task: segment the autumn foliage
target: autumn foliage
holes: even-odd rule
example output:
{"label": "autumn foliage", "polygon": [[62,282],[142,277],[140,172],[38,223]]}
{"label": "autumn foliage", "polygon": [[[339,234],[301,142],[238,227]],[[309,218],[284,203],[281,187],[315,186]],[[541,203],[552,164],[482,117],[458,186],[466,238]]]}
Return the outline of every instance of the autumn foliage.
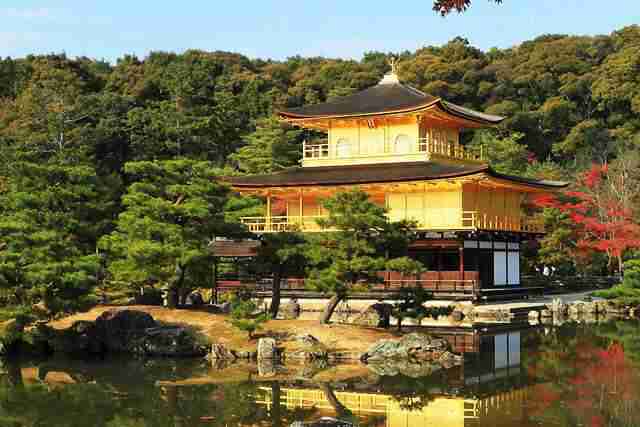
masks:
{"label": "autumn foliage", "polygon": [[573,224],[573,236],[578,256],[587,256],[595,252],[605,253],[609,259],[609,267],[622,271],[623,255],[627,250],[640,247],[640,225],[634,221],[632,210],[616,195],[621,193],[616,191],[619,186],[624,185],[623,177],[618,177],[611,173],[607,165],[594,165],[589,170],[579,177],[575,189],[555,195],[547,195],[539,197],[535,200],[535,204],[540,207],[556,209],[566,214],[571,220]]}

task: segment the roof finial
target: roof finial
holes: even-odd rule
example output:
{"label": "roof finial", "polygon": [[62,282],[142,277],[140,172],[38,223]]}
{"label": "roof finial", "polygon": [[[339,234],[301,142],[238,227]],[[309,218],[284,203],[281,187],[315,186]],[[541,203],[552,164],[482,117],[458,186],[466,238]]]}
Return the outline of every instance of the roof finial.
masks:
{"label": "roof finial", "polygon": [[399,79],[397,75],[397,68],[398,60],[395,56],[391,55],[387,61],[391,68],[391,71],[385,74],[379,84],[399,84]]}

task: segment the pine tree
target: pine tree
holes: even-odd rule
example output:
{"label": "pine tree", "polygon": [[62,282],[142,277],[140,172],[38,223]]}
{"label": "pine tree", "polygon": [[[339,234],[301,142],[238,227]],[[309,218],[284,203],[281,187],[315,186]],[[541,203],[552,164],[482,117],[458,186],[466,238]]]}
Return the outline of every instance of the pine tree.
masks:
{"label": "pine tree", "polygon": [[[322,203],[329,217],[317,220],[320,226],[331,231],[310,237],[306,253],[311,265],[309,269],[307,282],[312,289],[332,295],[321,318],[321,323],[328,323],[338,304],[357,288],[364,288],[381,280],[378,273],[384,270],[389,262],[398,263],[395,259],[388,260],[389,248],[393,248],[396,253],[406,251],[406,247],[412,236],[412,225],[403,221],[395,223],[388,222],[385,209],[369,201],[368,195],[359,189],[338,193]],[[404,248],[399,244],[404,241]]]}
{"label": "pine tree", "polygon": [[300,139],[302,132],[281,122],[275,117],[268,117],[258,121],[255,131],[245,138],[246,144],[230,157],[236,162],[241,170],[247,173],[270,173],[288,167],[296,165],[301,157],[301,143]]}
{"label": "pine tree", "polygon": [[228,188],[215,181],[216,172],[210,163],[190,160],[170,160],[153,162],[147,161],[126,163],[125,170],[132,182],[123,198],[124,211],[118,217],[116,230],[102,239],[100,243],[110,256],[109,272],[115,282],[123,282],[134,289],[144,285],[164,287],[168,289],[171,305],[181,302],[191,288],[209,282],[213,260],[209,245],[214,237],[236,235],[242,233],[243,228],[236,224],[226,222],[224,208],[228,195]]}

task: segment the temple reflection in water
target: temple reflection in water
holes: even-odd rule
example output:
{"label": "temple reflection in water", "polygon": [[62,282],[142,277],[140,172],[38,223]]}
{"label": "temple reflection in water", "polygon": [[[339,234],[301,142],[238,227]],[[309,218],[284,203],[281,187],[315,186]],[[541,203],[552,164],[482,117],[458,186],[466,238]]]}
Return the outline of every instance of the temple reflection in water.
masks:
{"label": "temple reflection in water", "polygon": [[[260,387],[258,403],[265,406],[271,413],[274,409],[274,400],[279,400],[279,409],[286,408],[290,414],[294,410],[314,409],[313,418],[332,417],[344,420],[350,416],[355,425],[364,425],[374,427],[404,427],[427,426],[449,427],[526,425],[527,420],[525,403],[531,386],[521,365],[522,331],[473,329],[467,328],[456,330],[447,327],[447,330],[432,331],[449,340],[455,350],[464,354],[464,365],[442,372],[441,381],[428,381],[428,389],[421,392],[429,396],[395,394],[393,386],[385,387],[385,378],[368,390],[361,385],[339,384],[329,389],[305,383],[280,384],[274,397],[274,387]],[[406,378],[408,382],[422,380]]]}

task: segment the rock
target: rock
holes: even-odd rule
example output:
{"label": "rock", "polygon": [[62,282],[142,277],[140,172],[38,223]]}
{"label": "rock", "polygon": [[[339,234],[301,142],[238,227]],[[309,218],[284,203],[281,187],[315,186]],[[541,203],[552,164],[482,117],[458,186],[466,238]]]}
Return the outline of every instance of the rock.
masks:
{"label": "rock", "polygon": [[222,344],[214,343],[211,347],[211,351],[208,355],[208,358],[213,361],[228,360],[236,360],[236,355]]}
{"label": "rock", "polygon": [[573,316],[577,316],[583,313],[585,313],[585,308],[584,303],[580,302],[575,302],[571,304],[570,303],[568,310],[568,314]]}
{"label": "rock", "polygon": [[257,364],[258,370],[258,376],[266,378],[273,377],[277,375],[277,371],[276,366],[274,359],[259,359]]}
{"label": "rock", "polygon": [[151,356],[180,357],[185,357],[202,356],[206,354],[206,350],[197,340],[194,334],[186,328],[182,327],[161,326],[147,329],[130,343],[127,347],[128,351],[133,354]]}
{"label": "rock", "polygon": [[543,318],[552,318],[553,316],[553,312],[547,309],[543,309],[542,311],[541,309],[540,316]]}
{"label": "rock", "polygon": [[238,359],[243,359],[247,360],[256,359],[257,355],[257,352],[245,351],[239,351],[235,352],[235,354]]}
{"label": "rock", "polygon": [[319,361],[328,360],[329,354],[327,348],[315,337],[309,334],[294,336],[293,340],[301,344],[301,348],[297,350],[288,352],[284,356],[288,359],[310,361]]}
{"label": "rock", "polygon": [[281,304],[279,307],[277,319],[289,320],[296,319],[299,317],[301,310],[301,305],[294,300],[285,303]]}
{"label": "rock", "polygon": [[212,311],[217,313],[224,314],[229,314],[231,311],[231,305],[228,301],[224,303],[220,304],[215,304],[211,305],[211,307]]}
{"label": "rock", "polygon": [[606,314],[608,310],[608,302],[606,301],[597,301],[595,302],[594,302],[598,314]]}
{"label": "rock", "polygon": [[451,314],[451,320],[455,322],[461,322],[464,318],[465,316],[463,312],[458,310],[454,310]]}
{"label": "rock", "polygon": [[46,318],[50,317],[51,313],[51,312],[43,301],[33,305],[32,308],[34,314],[39,317]]}
{"label": "rock", "polygon": [[140,293],[136,294],[133,299],[133,304],[140,305],[148,305],[159,306],[163,305],[163,293],[161,290],[150,287],[146,287],[141,289]]}
{"label": "rock", "polygon": [[154,328],[158,326],[152,316],[144,312],[132,310],[120,310],[114,309],[105,312],[96,319],[95,324],[95,333],[104,346],[108,351],[119,352],[126,352],[131,341],[137,335],[143,333],[145,329]]}
{"label": "rock", "polygon": [[596,302],[590,301],[588,302],[583,303],[583,307],[584,313],[593,314],[597,314],[598,312],[598,306]]}
{"label": "rock", "polygon": [[320,342],[317,338],[310,334],[303,334],[293,337],[293,340],[298,342],[307,346],[314,346],[320,344]]}
{"label": "rock", "polygon": [[185,300],[185,305],[190,306],[199,307],[204,305],[205,303],[201,293],[197,291],[193,291],[188,295],[187,296]]}
{"label": "rock", "polygon": [[266,359],[270,360],[274,360],[278,358],[278,350],[276,346],[276,340],[272,338],[260,338],[258,342],[257,352],[257,356],[258,360],[262,360]]}
{"label": "rock", "polygon": [[360,326],[381,327],[389,327],[392,310],[391,304],[383,303],[377,303],[370,306],[355,318],[352,323]]}
{"label": "rock", "polygon": [[528,316],[529,320],[533,320],[538,321],[540,318],[540,314],[538,311],[534,310],[530,311],[529,310]]}
{"label": "rock", "polygon": [[429,335],[418,333],[412,333],[402,337],[400,340],[381,340],[374,344],[362,355],[361,360],[367,362],[400,359],[429,360],[433,360],[443,357],[443,352],[447,351],[448,345],[446,341],[441,339],[432,339]]}
{"label": "rock", "polygon": [[547,307],[551,312],[562,315],[567,314],[568,309],[568,305],[562,302],[563,301],[559,298],[554,298],[551,304],[548,304]]}

